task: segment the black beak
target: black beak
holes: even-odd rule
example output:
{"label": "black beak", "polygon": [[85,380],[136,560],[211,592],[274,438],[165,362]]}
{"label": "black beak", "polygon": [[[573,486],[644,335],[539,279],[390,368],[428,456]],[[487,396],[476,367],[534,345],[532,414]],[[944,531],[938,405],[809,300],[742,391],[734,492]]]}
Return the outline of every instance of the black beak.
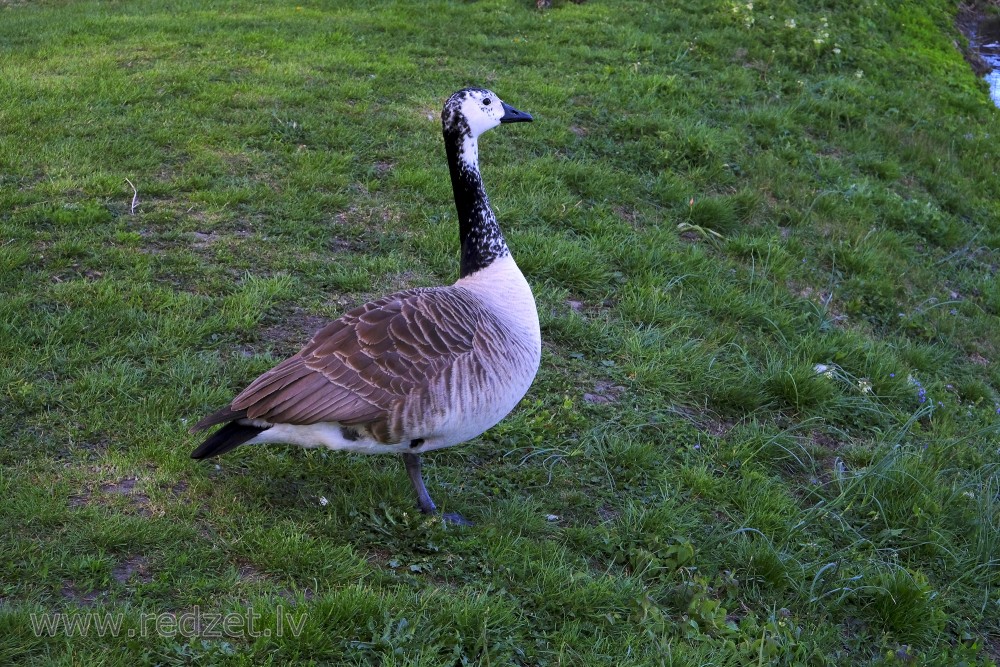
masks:
{"label": "black beak", "polygon": [[504,114],[499,121],[502,123],[527,122],[531,122],[533,119],[531,115],[525,112],[517,110],[517,109],[501,101]]}

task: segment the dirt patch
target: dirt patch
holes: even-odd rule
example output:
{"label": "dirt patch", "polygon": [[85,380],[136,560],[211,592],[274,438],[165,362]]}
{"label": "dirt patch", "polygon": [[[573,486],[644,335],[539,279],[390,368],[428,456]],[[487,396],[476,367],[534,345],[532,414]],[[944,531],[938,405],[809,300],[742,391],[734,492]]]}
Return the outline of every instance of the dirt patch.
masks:
{"label": "dirt patch", "polygon": [[736,423],[726,420],[708,419],[701,422],[700,427],[709,434],[717,438],[723,438],[732,430]]}
{"label": "dirt patch", "polygon": [[112,576],[119,584],[125,584],[134,580],[135,583],[149,583],[152,579],[152,574],[149,572],[148,561],[144,556],[135,555],[128,558],[117,564],[112,570]]}
{"label": "dirt patch", "polygon": [[126,499],[131,509],[136,513],[142,516],[147,517],[152,516],[150,498],[145,494],[136,490],[137,480],[134,478],[127,478],[117,482],[107,483],[101,485],[100,489],[102,493],[113,496],[120,496]]}
{"label": "dirt patch", "polygon": [[622,220],[631,226],[635,227],[640,217],[640,213],[636,209],[622,206],[615,206],[612,211]]}
{"label": "dirt patch", "polygon": [[[815,463],[814,474],[808,477],[808,483],[818,487],[825,487],[832,483],[836,475],[843,472],[844,468],[842,460],[839,455],[846,443],[834,435],[819,431],[810,431],[809,440],[819,450],[812,453]],[[809,496],[808,490],[803,486],[799,490],[805,493],[805,497]]]}
{"label": "dirt patch", "polygon": [[261,331],[261,340],[277,353],[282,354],[293,354],[308,342],[317,331],[329,323],[331,318],[310,314],[299,308],[294,308],[289,316]]}
{"label": "dirt patch", "polygon": [[93,590],[84,592],[79,589],[76,583],[70,580],[64,580],[61,592],[62,597],[68,602],[80,606],[89,607],[94,605],[100,599],[107,598],[108,592],[103,590]]}
{"label": "dirt patch", "polygon": [[174,498],[179,497],[185,493],[189,489],[189,484],[185,480],[181,480],[169,486],[169,491]]}
{"label": "dirt patch", "polygon": [[[366,230],[370,233],[384,228],[385,225],[391,222],[398,222],[401,218],[401,214],[396,210],[383,206],[351,206],[350,208],[335,215],[335,221],[342,225],[359,227]],[[369,194],[364,184],[356,183],[355,188],[365,195]]]}
{"label": "dirt patch", "polygon": [[120,495],[132,494],[138,481],[134,478],[127,478],[116,482],[101,484],[100,489],[102,493],[106,493]]}
{"label": "dirt patch", "polygon": [[[732,421],[720,419],[707,412],[700,412],[694,409],[682,406],[671,406],[668,411],[681,417],[691,423],[700,430],[716,438],[724,438],[735,427],[736,423]],[[655,423],[652,419],[650,423]]]}
{"label": "dirt patch", "polygon": [[999,663],[1000,663],[1000,638],[989,636],[984,637],[984,647],[990,658]]}
{"label": "dirt patch", "polygon": [[364,244],[358,240],[340,237],[335,237],[330,240],[327,246],[332,252],[336,253],[359,252],[363,251]]}
{"label": "dirt patch", "polygon": [[83,280],[86,282],[95,282],[103,277],[103,273],[94,269],[82,268],[79,263],[74,263],[65,271],[53,275],[50,280],[54,283],[62,283],[77,280]]}
{"label": "dirt patch", "polygon": [[625,386],[615,384],[608,381],[598,381],[595,385],[592,393],[584,393],[583,397],[584,401],[593,404],[606,404],[618,402],[624,394],[626,390]]}
{"label": "dirt patch", "polygon": [[[87,439],[82,439],[77,441],[69,448],[67,448],[67,454],[71,452],[77,454],[85,452],[87,459],[92,461],[103,458],[106,453],[111,442],[107,436],[101,436],[93,440]],[[81,424],[80,429],[84,428]]]}
{"label": "dirt patch", "polygon": [[98,488],[99,494],[90,489],[86,489],[69,497],[68,503],[71,508],[77,508],[89,506],[95,503],[104,504],[111,502],[113,498],[118,497],[124,498],[131,512],[146,517],[152,516],[150,497],[137,489],[138,482],[136,478],[125,478],[120,480],[101,484]]}
{"label": "dirt patch", "polygon": [[365,556],[368,563],[373,566],[381,568],[387,566],[388,562],[392,557],[392,553],[385,549],[374,547]]}
{"label": "dirt patch", "polygon": [[598,516],[602,522],[611,522],[617,519],[621,514],[608,505],[605,504],[598,508],[597,511]]}
{"label": "dirt patch", "polygon": [[991,361],[977,353],[973,353],[970,357],[970,361],[974,364],[982,366],[989,366]]}
{"label": "dirt patch", "polygon": [[712,513],[716,521],[720,524],[727,524],[731,523],[731,519],[728,515],[721,511],[717,510],[713,510]]}
{"label": "dirt patch", "polygon": [[817,304],[827,313],[827,320],[836,327],[843,324],[850,318],[845,314],[837,309],[835,306],[834,294],[830,292],[821,290],[817,290],[810,286],[803,286],[790,280],[787,284],[789,291],[797,295],[801,298]]}
{"label": "dirt patch", "polygon": [[287,588],[283,588],[277,591],[278,595],[282,598],[291,603],[297,602],[297,596],[300,594],[305,601],[311,601],[315,596],[315,594],[309,587],[293,591]]}
{"label": "dirt patch", "polygon": [[240,565],[237,571],[238,578],[242,581],[250,583],[258,583],[266,580],[266,575],[248,562]]}
{"label": "dirt patch", "polygon": [[191,232],[192,242],[192,247],[196,249],[204,249],[215,243],[220,238],[219,235],[214,232],[205,233],[199,231]]}
{"label": "dirt patch", "polygon": [[829,434],[817,431],[810,432],[810,437],[813,443],[827,450],[838,451],[841,447],[841,441],[835,437]]}

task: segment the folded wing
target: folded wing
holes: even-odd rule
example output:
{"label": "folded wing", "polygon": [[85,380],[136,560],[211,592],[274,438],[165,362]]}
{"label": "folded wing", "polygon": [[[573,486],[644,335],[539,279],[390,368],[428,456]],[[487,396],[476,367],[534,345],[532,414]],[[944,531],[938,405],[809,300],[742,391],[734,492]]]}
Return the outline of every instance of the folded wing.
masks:
{"label": "folded wing", "polygon": [[369,424],[373,433],[388,441],[392,440],[400,407],[408,397],[414,398],[461,356],[473,351],[477,331],[486,315],[475,297],[465,290],[444,287],[411,290],[390,295],[356,308],[317,332],[302,350],[259,377],[232,401],[231,405],[205,418],[196,428],[244,417],[273,423],[310,424],[321,422],[338,422],[346,425]]}

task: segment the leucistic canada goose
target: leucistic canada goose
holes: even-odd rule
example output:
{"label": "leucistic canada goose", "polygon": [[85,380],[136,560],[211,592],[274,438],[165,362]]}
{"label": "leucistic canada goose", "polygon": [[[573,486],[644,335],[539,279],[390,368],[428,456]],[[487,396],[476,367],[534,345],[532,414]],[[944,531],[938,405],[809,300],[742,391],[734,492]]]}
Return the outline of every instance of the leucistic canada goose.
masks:
{"label": "leucistic canada goose", "polygon": [[[197,422],[192,432],[224,423],[190,455],[199,460],[225,453],[243,444],[282,443],[364,453],[400,453],[422,513],[437,511],[421,477],[421,454],[461,443],[482,434],[509,413],[526,393],[538,370],[541,348],[539,321],[531,289],[511,255],[486,194],[478,167],[478,135],[503,123],[531,121],[533,117],[506,104],[489,90],[468,87],[451,95],[442,112],[443,133],[459,223],[461,277],[451,286],[409,289],[359,306],[318,331],[304,348],[259,377],[226,406]],[[465,524],[459,515],[445,515],[444,519]]]}

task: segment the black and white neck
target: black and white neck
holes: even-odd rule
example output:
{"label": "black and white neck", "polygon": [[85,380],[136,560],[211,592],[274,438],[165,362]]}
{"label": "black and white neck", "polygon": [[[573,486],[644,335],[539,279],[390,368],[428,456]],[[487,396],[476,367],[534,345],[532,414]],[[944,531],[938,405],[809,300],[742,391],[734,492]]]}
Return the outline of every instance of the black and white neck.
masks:
{"label": "black and white neck", "polygon": [[446,102],[442,115],[442,125],[455,202],[458,215],[461,252],[460,277],[465,277],[487,267],[496,260],[510,254],[485,190],[479,169],[478,156],[478,135],[501,123],[531,121],[531,116],[505,104],[490,91],[470,88],[457,92]]}
{"label": "black and white neck", "polygon": [[460,244],[461,250],[460,276],[464,277],[490,265],[493,261],[510,253],[485,191],[479,170],[478,161],[477,138],[467,134],[463,136],[455,132],[449,137],[447,131],[445,135],[447,153],[459,223]]}

